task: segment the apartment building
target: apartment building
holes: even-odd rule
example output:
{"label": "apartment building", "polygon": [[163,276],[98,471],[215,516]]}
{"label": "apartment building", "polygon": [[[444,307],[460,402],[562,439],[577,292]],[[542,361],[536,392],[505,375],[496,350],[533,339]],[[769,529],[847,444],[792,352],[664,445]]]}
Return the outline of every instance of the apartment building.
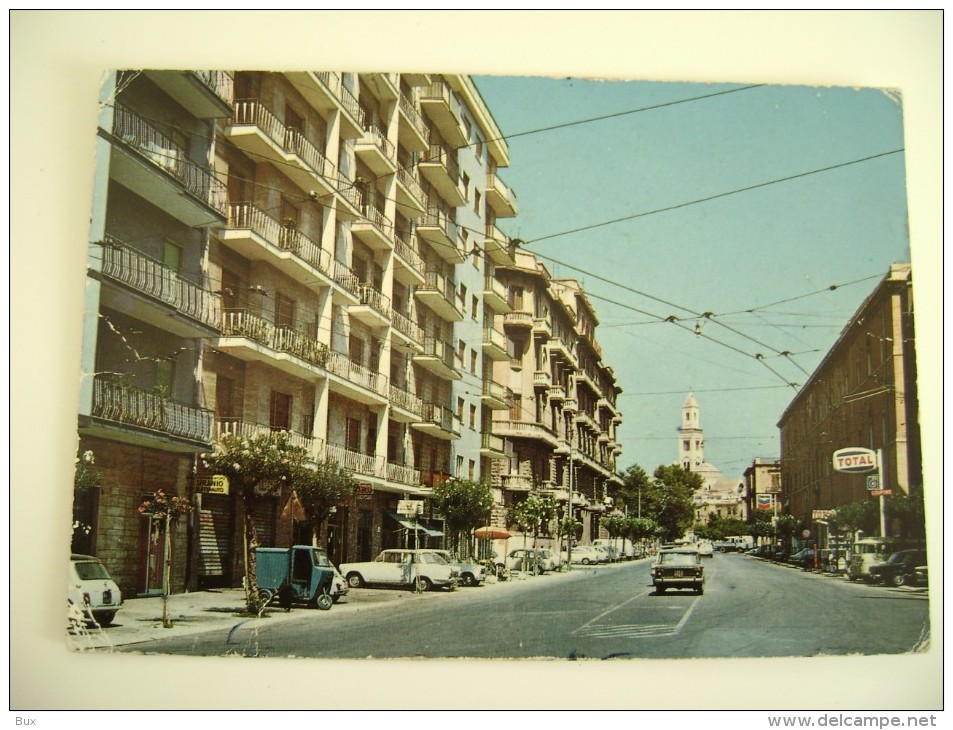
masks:
{"label": "apartment building", "polygon": [[[90,530],[74,546],[103,556],[129,596],[157,590],[161,545],[136,507],[156,489],[193,499],[197,510],[176,536],[174,587],[240,585],[242,576],[240,507],[233,495],[220,493],[198,457],[224,435],[284,431],[315,460],[333,460],[354,472],[358,492],[335,508],[319,537],[335,562],[371,559],[380,549],[405,544],[414,537],[395,512],[400,499],[421,498],[450,474],[477,480],[489,476],[492,461],[504,458],[503,439],[491,432],[492,412],[508,407],[506,390],[493,379],[493,363],[509,356],[493,316],[510,310],[494,266],[512,261],[513,244],[496,228],[497,218],[516,215],[515,196],[497,175],[510,161],[500,132],[469,77],[416,74],[312,72],[161,72],[117,73],[103,91],[87,305],[80,421],[81,449],[92,449],[105,476],[101,488],[76,503]],[[311,542],[311,527],[281,519],[285,493],[258,498],[255,519],[261,545]],[[438,515],[426,515],[417,537],[439,541],[443,534]]]}
{"label": "apartment building", "polygon": [[501,509],[496,519],[503,520],[504,510],[536,491],[553,496],[563,512],[570,509],[583,524],[583,543],[599,536],[599,519],[612,505],[612,491],[623,483],[615,468],[621,449],[616,433],[622,418],[615,402],[620,391],[611,368],[602,360],[602,352],[595,335],[598,320],[594,309],[576,280],[553,278],[540,260],[528,251],[516,250],[513,262],[497,265],[497,275],[505,287],[511,311],[496,314],[505,331],[508,358],[495,363],[496,378],[512,392],[510,409],[494,414],[493,432],[506,440],[506,459],[495,466],[493,485],[499,490]]}
{"label": "apartment building", "polygon": [[882,452],[882,466],[879,488],[891,490],[894,495],[906,495],[923,488],[920,428],[918,421],[918,398],[911,265],[895,263],[846,324],[837,340],[779,419],[781,447],[781,497],[784,512],[800,518],[803,528],[824,534],[824,513],[841,505],[877,498],[868,494],[865,475],[834,471],[832,452],[845,447],[861,447]]}
{"label": "apartment building", "polygon": [[[101,476],[100,485],[75,493],[72,551],[100,555],[127,596],[161,591],[165,548],[151,521],[138,513],[139,505],[159,489],[171,496],[192,496],[199,454],[211,449],[215,418],[203,391],[203,353],[222,333],[221,283],[210,278],[208,259],[212,231],[226,223],[229,214],[226,184],[212,172],[217,122],[233,114],[233,77],[229,73],[128,71],[111,74],[102,85],[95,149],[96,160],[83,320],[83,344],[78,419],[79,451],[92,451]],[[196,578],[190,557],[188,525],[177,527],[173,542],[172,584],[181,586]]]}

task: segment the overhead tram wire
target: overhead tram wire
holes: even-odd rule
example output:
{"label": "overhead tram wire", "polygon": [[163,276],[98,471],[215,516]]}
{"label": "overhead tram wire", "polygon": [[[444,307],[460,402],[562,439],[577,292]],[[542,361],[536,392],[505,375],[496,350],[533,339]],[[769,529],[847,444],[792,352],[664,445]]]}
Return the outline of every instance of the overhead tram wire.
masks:
{"label": "overhead tram wire", "polygon": [[587,231],[660,213],[667,212],[699,204],[793,180],[858,164],[906,151],[904,147],[841,163],[759,183],[664,207],[629,215],[614,219],[551,234],[523,241],[527,244],[533,244],[559,237]]}

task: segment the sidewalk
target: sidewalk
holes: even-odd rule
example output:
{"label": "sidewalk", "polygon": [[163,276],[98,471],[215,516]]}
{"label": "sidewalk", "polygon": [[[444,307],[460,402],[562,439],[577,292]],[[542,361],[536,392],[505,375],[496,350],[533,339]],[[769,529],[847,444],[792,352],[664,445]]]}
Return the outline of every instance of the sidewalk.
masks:
{"label": "sidewalk", "polygon": [[[582,577],[590,573],[596,566],[574,566],[571,571],[564,573],[548,573],[542,576],[522,576],[514,573],[509,580],[499,582],[492,578],[482,585],[475,587],[458,587],[454,592],[436,591],[420,594],[399,588],[367,588],[353,589],[327,612],[314,608],[297,605],[287,612],[276,605],[267,607],[262,618],[244,616],[245,597],[243,588],[231,588],[176,594],[169,597],[166,610],[172,628],[163,628],[163,597],[155,596],[125,599],[112,624],[107,628],[89,627],[82,631],[67,634],[67,647],[78,651],[110,649],[160,639],[185,636],[210,631],[229,632],[239,627],[254,628],[255,624],[269,625],[310,614],[335,614],[369,610],[403,601],[446,600],[454,596],[463,599],[468,595],[485,595],[492,592],[514,590],[519,586],[532,586],[536,581]],[[602,570],[614,566],[597,566]]]}

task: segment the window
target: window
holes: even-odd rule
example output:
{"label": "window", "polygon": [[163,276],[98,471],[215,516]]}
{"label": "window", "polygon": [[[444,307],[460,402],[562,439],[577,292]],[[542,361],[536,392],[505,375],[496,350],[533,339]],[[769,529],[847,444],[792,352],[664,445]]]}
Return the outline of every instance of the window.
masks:
{"label": "window", "polygon": [[468,460],[468,478],[471,482],[475,480],[475,460]]}
{"label": "window", "polygon": [[471,350],[470,357],[470,368],[471,372],[475,375],[477,374],[477,354],[475,350]]}
{"label": "window", "polygon": [[295,302],[290,298],[280,293],[276,293],[275,316],[275,326],[292,328],[294,323]]}
{"label": "window", "polygon": [[240,284],[239,277],[232,271],[223,269],[221,275],[221,289],[222,307],[226,310],[239,308],[239,299],[238,294],[240,290]]}
{"label": "window", "polygon": [[155,372],[155,386],[156,392],[164,397],[168,397],[173,393],[174,377],[174,362],[170,359],[158,359],[155,363],[156,367]]}
{"label": "window", "polygon": [[467,139],[468,143],[472,137],[473,127],[472,123],[470,119],[464,116],[463,121]]}
{"label": "window", "polygon": [[272,390],[271,392],[270,413],[270,426],[273,431],[286,430],[290,430],[291,414],[291,395]]}
{"label": "window", "polygon": [[481,206],[482,196],[479,190],[474,190],[474,210],[479,216],[481,213]]}
{"label": "window", "polygon": [[346,418],[346,430],[345,439],[347,448],[353,451],[359,451],[360,443],[360,421],[352,418]]}
{"label": "window", "polygon": [[478,319],[479,305],[478,299],[475,295],[471,295],[471,315],[472,319],[476,320]]}
{"label": "window", "polygon": [[456,475],[459,479],[463,477],[463,470],[464,460],[463,456],[456,456]]}
{"label": "window", "polygon": [[478,160],[482,160],[483,151],[483,147],[484,143],[481,137],[477,135],[476,145],[475,148],[476,156]]}
{"label": "window", "polygon": [[457,406],[456,413],[457,417],[462,423],[463,419],[464,405],[464,399],[458,396],[457,402]]}
{"label": "window", "polygon": [[464,197],[469,200],[469,195],[470,177],[465,172],[462,176],[462,180],[464,191]]}
{"label": "window", "polygon": [[178,273],[181,269],[182,247],[172,241],[164,241],[163,254],[163,264],[174,272]]}
{"label": "window", "polygon": [[469,428],[472,430],[476,430],[476,414],[477,410],[476,405],[471,404],[469,408]]}

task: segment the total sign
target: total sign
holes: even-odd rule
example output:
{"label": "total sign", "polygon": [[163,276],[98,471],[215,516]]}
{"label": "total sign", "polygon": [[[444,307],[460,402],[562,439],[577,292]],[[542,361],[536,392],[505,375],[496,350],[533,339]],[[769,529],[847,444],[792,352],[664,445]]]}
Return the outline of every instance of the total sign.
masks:
{"label": "total sign", "polygon": [[864,473],[877,470],[877,456],[875,451],[860,447],[848,447],[837,450],[833,454],[833,467],[836,471],[852,473]]}

